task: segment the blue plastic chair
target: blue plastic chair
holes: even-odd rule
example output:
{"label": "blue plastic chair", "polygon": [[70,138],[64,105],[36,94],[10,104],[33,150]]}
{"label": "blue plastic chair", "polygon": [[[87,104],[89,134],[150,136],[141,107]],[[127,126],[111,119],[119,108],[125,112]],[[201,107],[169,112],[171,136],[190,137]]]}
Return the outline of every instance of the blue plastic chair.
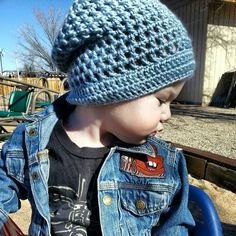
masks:
{"label": "blue plastic chair", "polygon": [[199,207],[201,211],[201,220],[195,219],[196,223],[196,225],[191,233],[191,235],[201,236],[205,235],[210,236],[223,236],[221,225],[218,215],[213,203],[209,197],[204,191],[197,187],[190,185],[189,188],[189,201],[192,202],[197,205],[198,209]]}

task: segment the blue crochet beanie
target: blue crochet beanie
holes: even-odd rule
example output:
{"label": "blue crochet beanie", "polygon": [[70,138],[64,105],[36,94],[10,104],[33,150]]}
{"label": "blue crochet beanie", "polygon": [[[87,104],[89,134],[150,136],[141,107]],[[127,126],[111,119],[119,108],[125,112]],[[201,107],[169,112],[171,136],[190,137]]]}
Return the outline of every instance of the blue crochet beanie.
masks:
{"label": "blue crochet beanie", "polygon": [[69,95],[66,100],[72,104],[109,104],[134,99],[154,92],[175,82],[192,76],[195,68],[195,61],[191,41],[185,29],[179,19],[165,6],[157,0],[76,0],[70,10],[67,16],[56,40],[52,52],[52,57],[54,62],[61,71],[68,73],[70,89]]}

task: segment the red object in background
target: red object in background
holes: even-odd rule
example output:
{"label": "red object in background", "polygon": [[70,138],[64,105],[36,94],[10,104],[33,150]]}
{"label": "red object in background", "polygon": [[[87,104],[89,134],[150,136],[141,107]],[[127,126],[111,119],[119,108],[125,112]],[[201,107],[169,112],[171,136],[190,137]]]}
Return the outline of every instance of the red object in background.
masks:
{"label": "red object in background", "polygon": [[25,236],[24,234],[12,219],[9,217],[7,222],[4,225],[1,232],[0,233],[2,233],[1,236],[3,233],[3,236]]}

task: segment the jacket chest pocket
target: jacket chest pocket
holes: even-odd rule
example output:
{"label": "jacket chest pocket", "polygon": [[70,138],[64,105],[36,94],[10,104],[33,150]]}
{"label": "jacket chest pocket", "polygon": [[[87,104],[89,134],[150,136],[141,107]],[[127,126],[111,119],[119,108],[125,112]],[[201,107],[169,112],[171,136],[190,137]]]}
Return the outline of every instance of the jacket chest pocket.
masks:
{"label": "jacket chest pocket", "polygon": [[6,155],[6,164],[7,174],[17,180],[22,183],[24,182],[24,177],[25,161],[24,156],[22,151],[9,151]]}
{"label": "jacket chest pocket", "polygon": [[134,190],[130,189],[132,190],[121,190],[120,193],[121,199],[121,203],[124,209],[130,212],[136,216],[144,216],[161,213],[163,211],[168,207],[170,201],[171,195],[169,192],[165,191],[160,191],[138,190]]}
{"label": "jacket chest pocket", "polygon": [[146,189],[145,185],[143,190],[141,186],[135,188],[125,189],[119,189],[121,205],[120,216],[120,220],[127,230],[127,233],[123,235],[142,235],[149,236],[151,235],[151,231],[153,227],[158,225],[160,218],[161,214],[167,210],[170,202],[173,195],[170,191],[166,191],[164,190],[158,191]]}

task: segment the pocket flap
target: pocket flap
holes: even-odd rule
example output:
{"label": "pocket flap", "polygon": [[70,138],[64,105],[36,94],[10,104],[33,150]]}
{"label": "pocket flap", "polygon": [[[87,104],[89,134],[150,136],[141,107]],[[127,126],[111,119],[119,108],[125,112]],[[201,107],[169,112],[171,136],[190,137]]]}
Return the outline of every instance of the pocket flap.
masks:
{"label": "pocket flap", "polygon": [[131,190],[124,189],[126,190],[120,190],[121,202],[123,207],[134,214],[140,216],[151,214],[161,211],[168,207],[168,205],[170,198],[170,193],[168,192],[157,192],[151,191],[135,190],[129,189]]}
{"label": "pocket flap", "polygon": [[8,151],[6,155],[6,166],[8,175],[9,175],[17,180],[22,183],[24,182],[24,173],[25,161],[23,153],[23,151],[18,151],[14,150],[16,151]]}

